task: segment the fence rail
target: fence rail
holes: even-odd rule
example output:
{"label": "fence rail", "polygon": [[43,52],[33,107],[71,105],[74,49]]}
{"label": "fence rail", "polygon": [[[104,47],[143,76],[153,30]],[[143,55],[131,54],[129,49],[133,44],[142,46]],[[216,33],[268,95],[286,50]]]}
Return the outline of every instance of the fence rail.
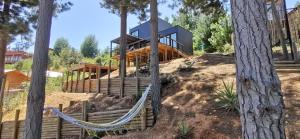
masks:
{"label": "fence rail", "polygon": [[[72,138],[70,137],[77,138],[82,138],[88,136],[85,130],[78,127],[69,123],[58,117],[44,117],[42,127],[42,139],[53,139]],[[84,120],[89,122],[98,123],[105,123],[113,121],[127,113],[130,110],[128,109],[110,111],[98,112],[88,113],[88,107],[87,102],[83,102],[83,108],[82,113],[68,114],[75,118]],[[0,134],[0,139],[22,139],[24,132],[24,128],[25,124],[24,120],[19,120],[19,116],[20,110],[16,110],[15,121],[9,121],[1,123],[2,127]],[[130,131],[139,130],[143,130],[148,127],[152,127],[153,121],[153,115],[151,107],[149,101],[147,101],[147,104],[143,111],[140,112],[140,114],[127,124],[117,130],[126,130]],[[62,109],[62,105],[59,105],[59,109]]]}

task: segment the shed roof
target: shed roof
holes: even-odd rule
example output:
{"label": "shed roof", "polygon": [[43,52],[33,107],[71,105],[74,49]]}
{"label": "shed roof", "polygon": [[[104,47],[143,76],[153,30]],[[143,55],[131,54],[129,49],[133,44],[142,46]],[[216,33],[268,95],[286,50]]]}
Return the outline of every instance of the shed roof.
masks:
{"label": "shed roof", "polygon": [[[130,35],[127,34],[126,36],[127,38],[127,44],[129,44],[133,43],[137,41],[143,40],[144,39],[140,38]],[[120,41],[121,37],[119,37],[111,41],[112,42],[118,44],[120,44]]]}

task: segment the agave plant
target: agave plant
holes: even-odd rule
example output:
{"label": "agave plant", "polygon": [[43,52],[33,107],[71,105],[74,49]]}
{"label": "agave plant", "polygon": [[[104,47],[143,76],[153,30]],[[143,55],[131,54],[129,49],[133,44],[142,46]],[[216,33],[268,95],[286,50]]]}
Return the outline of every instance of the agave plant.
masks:
{"label": "agave plant", "polygon": [[191,137],[193,133],[193,128],[189,126],[186,122],[182,121],[178,124],[177,133],[177,135],[176,139],[187,139],[191,138]]}
{"label": "agave plant", "polygon": [[218,102],[220,106],[228,111],[239,111],[238,102],[238,98],[236,93],[234,89],[234,82],[230,83],[226,83],[223,81],[222,80],[223,84],[223,89],[222,89],[218,91],[216,97],[217,95]]}

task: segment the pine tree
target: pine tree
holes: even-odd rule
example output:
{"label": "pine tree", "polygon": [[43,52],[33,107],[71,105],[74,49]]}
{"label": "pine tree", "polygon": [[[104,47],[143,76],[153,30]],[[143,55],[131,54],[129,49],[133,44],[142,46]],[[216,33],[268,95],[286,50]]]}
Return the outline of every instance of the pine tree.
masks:
{"label": "pine tree", "polygon": [[120,15],[121,20],[120,37],[120,54],[119,75],[121,79],[120,86],[120,94],[122,98],[124,94],[124,79],[126,75],[126,59],[127,39],[126,37],[127,31],[126,32],[127,27],[127,17],[128,13],[134,14],[138,15],[140,20],[144,20],[146,17],[146,12],[149,1],[147,0],[104,0],[100,3],[103,8],[109,9],[112,13]]}
{"label": "pine tree", "polygon": [[90,35],[88,36],[87,36],[81,45],[81,54],[85,57],[91,58],[95,58],[98,54],[99,52],[98,47],[98,43],[95,36],[94,35]]}
{"label": "pine tree", "polygon": [[266,1],[262,0],[249,1],[241,0],[231,0],[232,12],[232,17],[234,29],[235,40],[234,40],[236,56],[236,60],[237,74],[236,72],[238,98],[240,106],[240,116],[242,128],[243,139],[285,139],[284,122],[284,118],[283,111],[284,107],[280,81],[274,67],[273,57],[272,56],[271,43],[267,26],[267,14],[265,9]]}
{"label": "pine tree", "polygon": [[161,102],[160,89],[161,87],[159,75],[159,64],[158,45],[158,17],[157,0],[151,0],[150,4],[151,18],[150,20],[151,24],[151,52],[150,65],[151,79],[152,89],[151,87],[152,93],[152,105],[155,118],[156,121],[159,111],[160,104]]}
{"label": "pine tree", "polygon": [[43,112],[44,109],[45,93],[46,75],[45,74],[47,70],[48,60],[48,53],[50,38],[51,27],[53,10],[54,10],[54,0],[41,0],[39,4],[38,24],[36,36],[35,47],[33,59],[33,64],[31,81],[30,88],[28,96],[26,116],[25,125],[24,139],[41,139],[42,124]]}

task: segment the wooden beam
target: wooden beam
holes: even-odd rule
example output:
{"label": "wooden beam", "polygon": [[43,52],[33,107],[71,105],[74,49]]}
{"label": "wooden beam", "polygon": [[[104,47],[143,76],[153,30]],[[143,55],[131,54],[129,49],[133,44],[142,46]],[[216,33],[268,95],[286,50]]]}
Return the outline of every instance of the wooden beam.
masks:
{"label": "wooden beam", "polygon": [[100,68],[98,67],[96,68],[96,72],[97,86],[96,84],[97,88],[97,91],[95,92],[100,93],[100,77],[99,72],[101,69],[100,70],[101,66]]}
{"label": "wooden beam", "polygon": [[[62,133],[61,135],[62,127],[62,119],[59,117],[57,117],[57,126],[56,139],[62,139]],[[61,113],[62,111],[63,105],[61,104],[60,103],[58,108]]]}
{"label": "wooden beam", "polygon": [[73,77],[74,73],[75,72],[71,71],[71,85],[70,92],[73,92]]}
{"label": "wooden beam", "polygon": [[76,85],[75,92],[78,92],[78,86],[80,77],[80,73],[81,73],[79,69],[77,72]]}
{"label": "wooden beam", "polygon": [[19,125],[19,119],[20,111],[21,110],[17,109],[15,114],[14,127],[13,131],[13,135],[12,139],[18,139],[18,135]]}
{"label": "wooden beam", "polygon": [[86,68],[84,68],[83,71],[83,79],[82,90],[83,88],[82,93],[86,92],[85,91],[85,76]]}
{"label": "wooden beam", "polygon": [[[87,110],[88,102],[87,101],[83,101],[82,104],[82,111],[81,120],[83,121],[87,121],[88,120],[87,116],[88,116]],[[80,135],[80,139],[84,139],[86,135],[86,132],[84,128],[81,128]]]}
{"label": "wooden beam", "polygon": [[107,85],[107,95],[111,94],[110,93],[110,81],[111,69],[112,65],[111,67],[112,62],[111,58],[112,60],[112,43],[111,41],[110,48],[110,54],[109,65],[108,74],[108,78],[107,82],[108,80]]}
{"label": "wooden beam", "polygon": [[69,81],[68,83],[69,77],[69,71],[67,71],[67,73],[66,77],[67,75],[66,80],[66,89],[68,93],[69,90]]}
{"label": "wooden beam", "polygon": [[91,91],[91,70],[92,70],[89,66],[89,84],[88,93],[92,92]]}

